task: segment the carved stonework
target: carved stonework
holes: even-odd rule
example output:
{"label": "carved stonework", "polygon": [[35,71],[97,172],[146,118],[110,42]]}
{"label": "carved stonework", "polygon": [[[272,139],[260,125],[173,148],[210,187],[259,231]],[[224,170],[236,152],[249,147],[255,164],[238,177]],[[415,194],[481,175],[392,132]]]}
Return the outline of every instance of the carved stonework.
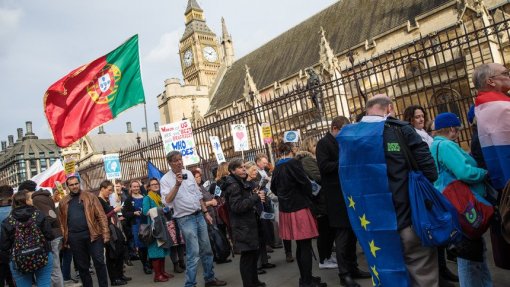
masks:
{"label": "carved stonework", "polygon": [[191,112],[192,121],[195,123],[197,123],[203,120],[204,119],[200,112],[198,105],[196,102],[196,98],[194,96],[192,99],[192,114]]}
{"label": "carved stonework", "polygon": [[260,104],[260,100],[259,99],[260,95],[255,83],[249,71],[250,70],[248,66],[246,65],[245,67],[246,71],[244,87],[243,91],[243,95],[245,99],[245,102],[250,106],[254,107],[259,105]]}
{"label": "carved stonework", "polygon": [[319,62],[321,67],[321,73],[327,72],[330,75],[334,75],[335,71],[339,71],[339,65],[338,60],[330,46],[329,42],[326,38],[324,29],[321,26],[320,32],[321,36],[320,37],[320,58]]}

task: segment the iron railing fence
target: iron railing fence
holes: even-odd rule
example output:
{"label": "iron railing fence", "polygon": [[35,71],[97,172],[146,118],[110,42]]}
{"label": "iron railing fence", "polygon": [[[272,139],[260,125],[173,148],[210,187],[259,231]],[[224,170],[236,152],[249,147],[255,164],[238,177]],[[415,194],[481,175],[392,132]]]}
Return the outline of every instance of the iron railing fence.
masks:
{"label": "iron railing fence", "polygon": [[[458,23],[443,30],[419,37],[410,43],[406,43],[368,59],[360,59],[352,51],[338,58],[347,57],[350,63],[348,67],[337,67],[336,72],[320,72],[320,82],[312,86],[307,76],[297,76],[293,84],[274,85],[270,92],[252,93],[248,95],[240,95],[240,99],[228,107],[211,112],[203,119],[193,123],[193,132],[197,151],[202,161],[198,165],[205,173],[205,178],[211,178],[210,169],[217,165],[208,136],[218,136],[227,160],[242,156],[241,152],[234,152],[231,124],[246,123],[251,148],[243,153],[245,159],[252,161],[257,153],[265,153],[273,160],[277,158],[276,147],[282,140],[284,131],[299,130],[302,138],[311,137],[321,138],[328,131],[331,120],[338,115],[344,115],[352,121],[362,112],[367,97],[382,93],[389,95],[394,101],[396,116],[401,118],[406,107],[420,104],[426,111],[429,120],[434,118],[437,114],[448,111],[458,114],[463,124],[459,141],[462,147],[468,149],[471,133],[466,115],[476,93],[470,78],[475,68],[483,63],[496,62],[506,64],[510,59],[510,20],[502,13],[492,15],[497,21],[491,24],[485,23],[481,17]],[[147,177],[146,161],[150,160],[163,171],[168,170],[160,136],[120,152],[124,179],[141,179]],[[102,161],[79,169],[89,189],[96,188],[104,177]],[[270,122],[274,142],[268,145],[263,143],[260,131],[260,123]],[[320,70],[318,65],[314,70]]]}

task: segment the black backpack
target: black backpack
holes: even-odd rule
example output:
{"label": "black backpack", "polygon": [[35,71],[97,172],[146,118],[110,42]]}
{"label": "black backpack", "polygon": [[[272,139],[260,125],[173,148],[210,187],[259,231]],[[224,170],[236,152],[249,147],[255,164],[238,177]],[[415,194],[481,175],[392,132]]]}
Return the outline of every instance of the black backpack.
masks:
{"label": "black backpack", "polygon": [[11,250],[12,260],[17,270],[22,273],[31,273],[45,266],[48,262],[47,242],[42,232],[36,223],[36,219],[40,211],[35,211],[29,219],[25,222],[21,222],[15,219],[12,214],[8,217],[8,221],[15,229],[15,236],[14,243]]}
{"label": "black backpack", "polygon": [[224,261],[228,258],[232,251],[229,243],[225,235],[215,226],[209,226],[208,232],[211,245],[214,256],[215,261]]}

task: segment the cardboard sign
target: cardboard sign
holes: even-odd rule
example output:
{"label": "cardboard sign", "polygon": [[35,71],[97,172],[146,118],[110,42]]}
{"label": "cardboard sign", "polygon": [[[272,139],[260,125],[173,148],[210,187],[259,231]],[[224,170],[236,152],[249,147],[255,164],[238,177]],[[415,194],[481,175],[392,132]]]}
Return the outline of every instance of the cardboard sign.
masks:
{"label": "cardboard sign", "polygon": [[216,159],[219,165],[220,164],[223,162],[226,162],[226,160],[223,152],[222,149],[219,138],[218,136],[210,136],[210,139],[211,145],[215,154]]}
{"label": "cardboard sign", "polygon": [[104,165],[105,169],[106,177],[108,180],[121,178],[121,167],[119,158],[119,154],[107,154],[103,156]]}
{"label": "cardboard sign", "polygon": [[233,124],[232,126],[231,124],[231,129],[234,145],[234,150],[237,151],[244,151],[249,150],[249,146],[248,135],[245,124]]}
{"label": "cardboard sign", "polygon": [[300,132],[298,131],[286,131],[284,134],[284,142],[290,142],[295,143],[299,141]]}
{"label": "cardboard sign", "polygon": [[261,132],[264,145],[265,144],[271,144],[273,141],[271,129],[271,127],[269,123],[262,123],[261,126]]}
{"label": "cardboard sign", "polygon": [[188,120],[184,120],[160,126],[160,131],[165,151],[165,155],[166,154],[172,151],[180,151],[182,155],[184,165],[189,165],[194,164],[199,162],[200,160],[195,148],[195,144],[193,136],[191,122]]}

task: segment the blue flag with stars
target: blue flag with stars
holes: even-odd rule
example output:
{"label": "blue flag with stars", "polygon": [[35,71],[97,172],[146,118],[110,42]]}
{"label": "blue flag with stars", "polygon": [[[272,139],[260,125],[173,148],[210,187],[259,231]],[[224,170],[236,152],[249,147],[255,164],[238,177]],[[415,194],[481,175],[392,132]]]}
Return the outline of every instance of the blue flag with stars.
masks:
{"label": "blue flag with stars", "polygon": [[379,286],[404,287],[411,286],[403,256],[403,249],[397,227],[397,220],[391,192],[389,186],[383,139],[384,121],[379,122],[362,122],[343,127],[336,139],[340,146],[339,167],[339,174],[344,198],[347,205],[349,218],[353,229],[366,256],[372,276],[373,286]]}
{"label": "blue flag with stars", "polygon": [[148,176],[149,179],[154,178],[158,179],[158,182],[163,177],[164,173],[159,170],[156,166],[149,161],[147,162]]}

